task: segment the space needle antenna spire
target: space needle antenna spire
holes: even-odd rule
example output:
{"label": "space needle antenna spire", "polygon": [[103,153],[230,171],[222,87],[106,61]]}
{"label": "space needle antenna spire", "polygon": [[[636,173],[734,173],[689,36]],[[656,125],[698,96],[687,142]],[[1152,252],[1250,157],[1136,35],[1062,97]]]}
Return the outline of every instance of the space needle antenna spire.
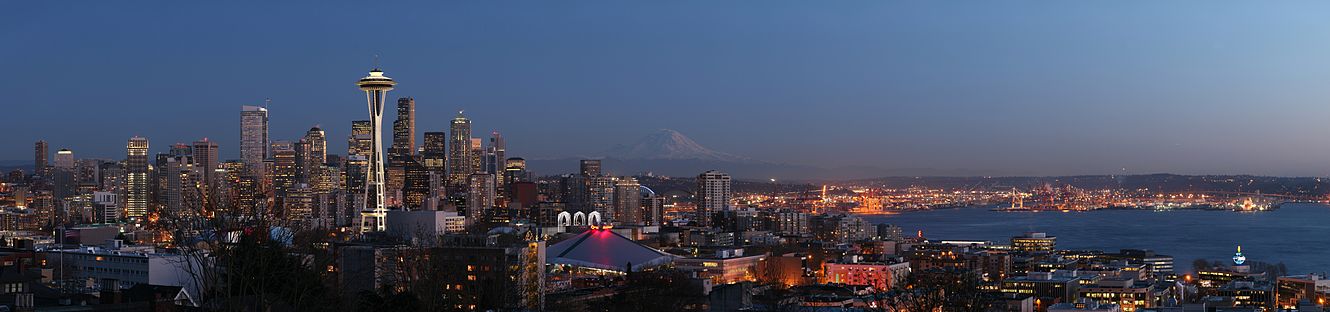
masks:
{"label": "space needle antenna spire", "polygon": [[382,133],[382,116],[388,91],[393,90],[396,82],[392,79],[384,75],[383,71],[378,68],[376,63],[375,68],[357,82],[359,89],[365,92],[366,96],[371,125],[370,130],[371,148],[367,158],[369,165],[367,172],[364,194],[365,201],[361,213],[361,232],[380,232],[385,230],[386,212]]}

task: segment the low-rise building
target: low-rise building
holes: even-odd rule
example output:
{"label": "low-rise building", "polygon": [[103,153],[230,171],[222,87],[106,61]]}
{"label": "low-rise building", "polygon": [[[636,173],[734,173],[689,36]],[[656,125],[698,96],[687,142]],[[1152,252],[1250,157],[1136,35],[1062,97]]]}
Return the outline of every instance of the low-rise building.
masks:
{"label": "low-rise building", "polygon": [[1216,291],[1216,296],[1231,298],[1235,307],[1263,308],[1268,310],[1275,308],[1275,292],[1273,285],[1267,282],[1259,281],[1237,280],[1220,287]]}
{"label": "low-rise building", "polygon": [[1100,280],[1094,285],[1083,286],[1080,290],[1080,297],[1101,304],[1117,304],[1124,312],[1131,312],[1139,309],[1155,307],[1158,301],[1156,297],[1155,289],[1151,283],[1139,281],[1128,277],[1108,277]]}
{"label": "low-rise building", "polygon": [[179,253],[161,252],[149,246],[122,246],[119,241],[113,241],[105,246],[83,246],[76,248],[60,248],[39,250],[38,254],[43,266],[51,269],[57,280],[72,285],[93,285],[91,291],[126,289],[140,284],[183,287],[192,295],[197,297],[198,290],[188,267],[195,266],[195,273],[200,264]]}
{"label": "low-rise building", "polygon": [[762,271],[761,267],[768,258],[768,254],[744,255],[743,249],[737,248],[733,249],[717,249],[714,254],[700,257],[679,259],[675,260],[676,268],[694,275],[695,277],[710,279],[713,284],[719,285],[736,283],[746,281],[757,281]]}
{"label": "low-rise building", "polygon": [[899,284],[903,283],[911,269],[909,263],[897,258],[886,258],[874,261],[865,261],[862,256],[854,255],[842,260],[824,263],[823,283],[841,284],[857,286],[870,286],[880,290],[888,290]]}
{"label": "low-rise building", "polygon": [[1119,305],[1108,303],[1099,303],[1089,300],[1077,300],[1079,301],[1052,304],[1047,308],[1046,312],[1119,312],[1123,311]]}
{"label": "low-rise building", "polygon": [[1051,252],[1055,250],[1056,244],[1056,236],[1049,236],[1045,233],[1039,232],[1029,232],[1024,235],[1011,238],[1011,248],[1016,251],[1033,252]]}
{"label": "low-rise building", "polygon": [[1002,281],[1000,288],[1001,293],[1021,295],[1030,295],[1043,300],[1044,303],[1061,302],[1069,302],[1078,296],[1080,287],[1080,278],[1069,276],[1059,276],[1049,272],[1032,272],[1027,276],[1011,277]]}

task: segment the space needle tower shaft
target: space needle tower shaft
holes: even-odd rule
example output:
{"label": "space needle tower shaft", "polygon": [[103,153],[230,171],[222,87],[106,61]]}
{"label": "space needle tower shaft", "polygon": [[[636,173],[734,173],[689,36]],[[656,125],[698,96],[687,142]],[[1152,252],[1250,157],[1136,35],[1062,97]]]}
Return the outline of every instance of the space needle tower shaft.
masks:
{"label": "space needle tower shaft", "polygon": [[380,69],[376,68],[369,72],[368,76],[360,79],[357,84],[361,90],[365,92],[370,115],[371,129],[370,137],[372,147],[367,158],[369,165],[365,186],[365,206],[362,212],[361,225],[362,232],[375,231],[384,231],[386,214],[384,180],[384,166],[382,140],[382,115],[387,97],[387,92],[393,89],[396,83],[394,80],[384,75]]}

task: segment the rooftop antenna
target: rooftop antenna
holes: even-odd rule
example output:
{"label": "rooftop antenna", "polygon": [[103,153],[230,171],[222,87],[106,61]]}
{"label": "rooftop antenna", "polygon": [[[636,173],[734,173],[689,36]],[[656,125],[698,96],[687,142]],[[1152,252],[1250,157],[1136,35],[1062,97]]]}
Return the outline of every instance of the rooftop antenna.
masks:
{"label": "rooftop antenna", "polygon": [[264,104],[263,108],[267,109],[271,102],[271,98],[265,98]]}
{"label": "rooftop antenna", "polygon": [[373,65],[376,70],[380,68],[380,64],[379,60],[380,56],[379,54],[375,54],[373,60]]}

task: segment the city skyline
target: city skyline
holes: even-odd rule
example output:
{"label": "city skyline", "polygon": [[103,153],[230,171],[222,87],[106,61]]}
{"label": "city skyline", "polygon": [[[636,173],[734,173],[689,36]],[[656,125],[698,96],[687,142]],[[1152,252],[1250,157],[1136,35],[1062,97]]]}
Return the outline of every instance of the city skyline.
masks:
{"label": "city skyline", "polygon": [[[69,147],[81,157],[120,159],[125,138],[141,135],[163,147],[207,138],[219,145],[220,159],[240,159],[235,109],[243,105],[260,106],[271,97],[269,141],[296,140],[313,125],[328,131],[330,151],[344,151],[349,121],[364,119],[354,90],[346,90],[344,78],[372,68],[375,56],[406,83],[394,94],[416,99],[416,142],[424,132],[445,131],[454,112],[465,109],[468,118],[480,121],[472,133],[502,132],[514,154],[533,159],[588,157],[661,128],[677,129],[711,149],[768,161],[827,167],[850,164],[890,168],[968,169],[1007,175],[1135,174],[1158,173],[1330,176],[1330,146],[1315,139],[1330,128],[1315,117],[1330,114],[1330,96],[1317,89],[1330,65],[1319,57],[1329,51],[1318,3],[1216,6],[1185,17],[1159,13],[1194,8],[1185,4],[1134,3],[1122,4],[955,5],[850,2],[832,5],[775,3],[750,16],[723,13],[746,8],[735,3],[713,13],[692,14],[704,4],[684,2],[633,7],[618,5],[536,5],[557,15],[484,4],[445,4],[465,8],[466,16],[451,16],[447,6],[414,13],[391,5],[385,24],[407,31],[388,35],[382,48],[357,47],[349,38],[366,30],[352,29],[353,7],[319,7],[320,18],[285,20],[282,16],[305,8],[279,4],[245,8],[180,5],[141,11],[95,5],[59,9],[26,3],[4,17],[26,31],[0,33],[7,40],[25,43],[25,49],[0,51],[25,75],[2,78],[12,101],[42,105],[10,105],[10,112],[30,117],[62,113],[61,119],[25,118],[0,125],[5,146],[25,146],[44,139],[55,150]],[[30,162],[30,149],[0,151],[0,160]],[[227,22],[222,15],[239,9],[261,23]],[[149,85],[121,75],[140,75],[158,80]],[[1029,16],[1014,18],[988,12],[1023,12]],[[936,24],[941,17],[955,17],[958,23]]]}
{"label": "city skyline", "polygon": [[24,2],[0,10],[0,59],[13,74],[0,77],[0,91],[10,95],[0,132],[0,210],[0,272],[5,278],[2,311],[545,311],[1240,312],[1330,312],[1330,249],[1322,247],[1330,212],[1330,90],[1330,2],[927,2],[885,1],[587,2],[192,3],[56,5]]}

